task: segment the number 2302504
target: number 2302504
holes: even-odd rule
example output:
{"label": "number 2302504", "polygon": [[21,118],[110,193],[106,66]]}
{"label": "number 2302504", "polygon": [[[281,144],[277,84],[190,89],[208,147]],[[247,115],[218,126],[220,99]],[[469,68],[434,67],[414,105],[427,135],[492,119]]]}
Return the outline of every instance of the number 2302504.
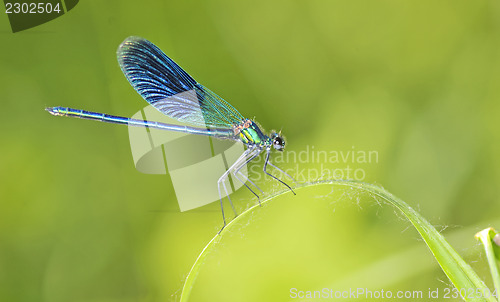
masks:
{"label": "number 2302504", "polygon": [[6,3],[6,14],[41,14],[48,13],[46,14],[55,13],[61,13],[60,3],[53,4],[51,3]]}

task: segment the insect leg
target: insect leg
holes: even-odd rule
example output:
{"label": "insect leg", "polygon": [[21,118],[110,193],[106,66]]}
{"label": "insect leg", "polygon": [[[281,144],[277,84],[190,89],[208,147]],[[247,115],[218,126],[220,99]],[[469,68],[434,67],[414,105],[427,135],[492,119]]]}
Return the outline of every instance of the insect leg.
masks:
{"label": "insect leg", "polygon": [[233,174],[235,177],[237,179],[252,193],[256,196],[259,202],[259,204],[261,204],[259,195],[258,195],[243,181],[239,178],[237,174],[239,174],[245,178],[245,180],[247,180],[255,187],[260,191],[263,193],[263,191],[256,185],[246,176],[242,173],[241,174],[240,170],[257,156],[259,155],[262,150],[263,149],[257,148],[256,147],[251,153],[248,159],[243,163],[239,166],[234,169]]}
{"label": "insect leg", "polygon": [[221,208],[224,224],[223,228],[221,230],[226,226],[226,222],[224,212],[222,200],[221,189],[221,183],[224,190],[234,212],[237,217],[237,213],[231,200],[225,184],[225,178],[226,180],[229,174],[241,161],[245,160],[249,153],[251,153],[252,149],[247,149],[232,165],[227,171],[225,171],[223,175],[219,178],[218,183],[218,191],[220,200]]}
{"label": "insect leg", "polygon": [[271,149],[269,147],[267,150],[266,158],[263,169],[264,173],[270,176],[284,185],[295,195],[297,195],[296,194],[290,186],[278,178],[271,174],[267,172],[267,165],[269,164],[275,168],[289,176],[288,174],[270,163],[269,162],[270,153]]}

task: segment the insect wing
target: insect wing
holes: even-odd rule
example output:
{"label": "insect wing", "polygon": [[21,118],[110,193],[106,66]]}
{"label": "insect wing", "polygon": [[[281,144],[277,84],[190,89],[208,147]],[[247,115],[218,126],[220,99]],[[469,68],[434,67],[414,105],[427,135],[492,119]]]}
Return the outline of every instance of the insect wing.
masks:
{"label": "insect wing", "polygon": [[137,92],[149,103],[155,108],[164,114],[185,123],[202,126],[230,129],[244,119],[238,111],[220,97],[197,82],[156,46],[147,40],[137,37],[128,37],[118,48],[117,55],[120,66],[127,79]]}

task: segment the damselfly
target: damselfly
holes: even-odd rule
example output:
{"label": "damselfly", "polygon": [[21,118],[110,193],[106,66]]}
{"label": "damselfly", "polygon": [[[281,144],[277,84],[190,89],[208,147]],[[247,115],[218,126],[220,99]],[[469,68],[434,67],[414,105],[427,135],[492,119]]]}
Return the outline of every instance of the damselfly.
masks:
{"label": "damselfly", "polygon": [[130,83],[139,94],[151,105],[163,114],[189,125],[183,126],[129,118],[64,107],[50,107],[45,109],[50,113],[57,116],[66,116],[132,126],[145,127],[214,137],[220,139],[227,139],[242,142],[247,148],[240,156],[219,179],[217,184],[223,219],[225,227],[226,222],[222,200],[221,186],[228,198],[235,215],[237,214],[226,187],[225,181],[230,173],[241,182],[256,196],[260,204],[260,196],[246,184],[247,180],[262,193],[265,193],[245,175],[240,170],[247,164],[258,156],[262,151],[266,152],[263,172],[284,185],[295,194],[292,188],[277,177],[267,172],[268,165],[273,167],[295,181],[291,176],[274,165],[269,160],[272,148],[282,152],[285,147],[285,141],[277,132],[271,132],[269,136],[264,134],[255,122],[245,118],[232,106],[217,95],[197,82],[156,46],[147,40],[137,37],[128,37],[118,48],[117,55],[120,67]]}

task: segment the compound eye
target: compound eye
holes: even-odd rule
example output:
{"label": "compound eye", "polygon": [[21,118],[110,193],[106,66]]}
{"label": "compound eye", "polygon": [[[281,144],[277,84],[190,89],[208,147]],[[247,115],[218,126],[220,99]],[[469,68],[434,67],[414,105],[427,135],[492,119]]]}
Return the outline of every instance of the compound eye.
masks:
{"label": "compound eye", "polygon": [[273,141],[273,145],[275,149],[279,151],[283,151],[285,143],[283,139],[280,136],[276,136]]}

